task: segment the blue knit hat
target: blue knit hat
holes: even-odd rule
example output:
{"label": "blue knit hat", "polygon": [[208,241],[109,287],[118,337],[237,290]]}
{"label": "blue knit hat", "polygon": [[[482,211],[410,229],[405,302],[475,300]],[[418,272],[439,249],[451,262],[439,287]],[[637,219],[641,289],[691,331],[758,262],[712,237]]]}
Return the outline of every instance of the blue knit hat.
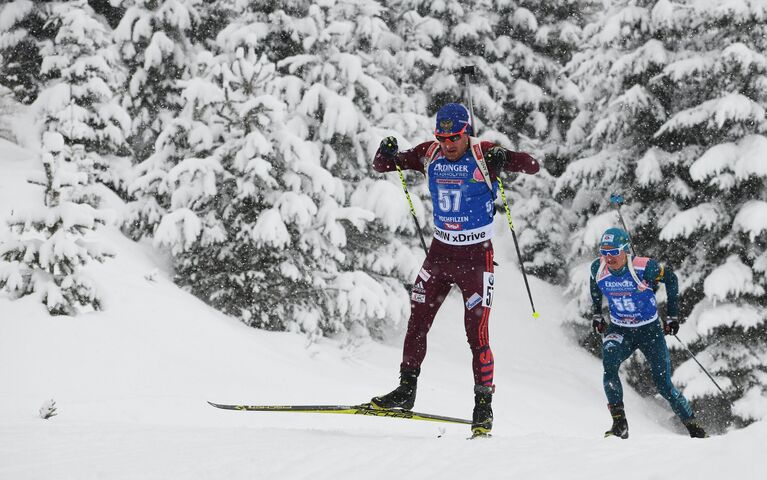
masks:
{"label": "blue knit hat", "polygon": [[622,229],[615,227],[613,227],[606,230],[602,235],[600,241],[600,247],[608,247],[622,249],[627,252],[629,252],[630,240],[628,233]]}
{"label": "blue knit hat", "polygon": [[473,132],[470,120],[470,115],[468,110],[464,105],[456,103],[448,103],[437,112],[435,134],[440,135],[463,133],[473,134]]}

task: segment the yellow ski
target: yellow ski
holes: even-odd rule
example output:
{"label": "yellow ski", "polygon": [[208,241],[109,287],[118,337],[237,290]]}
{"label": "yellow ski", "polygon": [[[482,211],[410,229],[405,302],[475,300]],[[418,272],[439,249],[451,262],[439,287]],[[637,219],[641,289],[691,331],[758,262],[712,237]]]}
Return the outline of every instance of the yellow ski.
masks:
{"label": "yellow ski", "polygon": [[464,419],[397,409],[380,409],[372,407],[369,403],[349,406],[341,405],[242,405],[208,403],[212,406],[220,409],[246,411],[283,412],[344,414],[406,419],[471,425],[473,421]]}

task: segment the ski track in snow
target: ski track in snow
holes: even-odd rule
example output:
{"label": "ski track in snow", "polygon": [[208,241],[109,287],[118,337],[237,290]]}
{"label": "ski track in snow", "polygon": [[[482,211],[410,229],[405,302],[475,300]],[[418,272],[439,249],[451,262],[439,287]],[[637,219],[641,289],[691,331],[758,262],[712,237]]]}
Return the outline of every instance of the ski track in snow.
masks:
{"label": "ski track in snow", "polygon": [[[531,278],[531,287],[542,317],[534,321],[515,259],[499,257],[496,298],[490,328],[496,367],[495,423],[493,438],[467,441],[468,427],[394,419],[299,413],[236,412],[214,409],[205,402],[268,404],[359,404],[396,386],[402,336],[390,345],[367,342],[350,349],[329,338],[310,345],[302,335],[257,331],[221,314],[172,285],[166,259],[146,245],[129,241],[112,228],[99,233],[118,251],[118,258],[88,269],[104,289],[108,311],[76,317],[49,317],[42,306],[29,298],[12,302],[0,294],[0,479],[224,479],[285,478],[293,479],[412,478],[464,479],[474,476],[529,479],[765,478],[767,461],[762,453],[767,437],[764,421],[743,430],[703,440],[686,438],[666,404],[643,399],[626,387],[626,403],[631,435],[628,441],[601,438],[610,421],[602,391],[600,363],[567,339],[558,319],[564,307],[561,290]],[[429,337],[429,349],[420,380],[416,411],[470,418],[473,401],[470,355],[463,330],[461,299],[454,292],[442,307]],[[3,141],[0,145],[0,215],[19,203],[39,201],[39,191],[22,181],[38,165],[30,153]],[[48,421],[40,419],[36,410],[50,397],[56,400],[59,414]],[[510,251],[499,247],[509,236],[498,237],[496,251]],[[157,269],[156,281],[144,277]]]}

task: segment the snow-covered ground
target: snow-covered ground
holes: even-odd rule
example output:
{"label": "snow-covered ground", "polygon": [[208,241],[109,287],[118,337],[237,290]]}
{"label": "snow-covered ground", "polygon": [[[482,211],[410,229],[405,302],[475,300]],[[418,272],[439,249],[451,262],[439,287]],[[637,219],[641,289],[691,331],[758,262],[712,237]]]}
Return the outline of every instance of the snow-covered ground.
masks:
{"label": "snow-covered ground", "polygon": [[[260,332],[224,316],[173,285],[165,258],[146,244],[133,243],[112,227],[100,233],[119,253],[115,259],[88,269],[104,289],[107,311],[73,317],[49,317],[42,306],[29,298],[12,302],[0,295],[0,479],[221,479],[298,478],[325,479],[414,478],[464,479],[474,477],[533,479],[680,479],[766,478],[767,423],[762,422],[722,436],[693,440],[680,432],[667,407],[627,390],[626,403],[632,437],[627,441],[601,438],[610,421],[601,386],[601,364],[568,341],[559,321],[565,303],[560,290],[533,279],[531,284],[542,318],[533,321],[521,277],[513,259],[500,257],[497,278],[503,293],[496,296],[490,338],[496,360],[495,428],[493,438],[467,442],[468,427],[392,419],[328,415],[221,411],[208,406],[206,401],[261,404],[360,403],[395,386],[402,341],[389,345],[367,342],[350,346],[326,339],[312,344],[299,334]],[[429,338],[430,347],[419,383],[417,411],[470,418],[473,399],[469,352],[463,332],[460,300],[451,296],[441,310]],[[27,172],[38,167],[33,154],[0,139],[0,215],[40,199],[39,189],[23,183]],[[50,397],[56,401],[60,414],[46,421],[38,417],[38,408]]]}

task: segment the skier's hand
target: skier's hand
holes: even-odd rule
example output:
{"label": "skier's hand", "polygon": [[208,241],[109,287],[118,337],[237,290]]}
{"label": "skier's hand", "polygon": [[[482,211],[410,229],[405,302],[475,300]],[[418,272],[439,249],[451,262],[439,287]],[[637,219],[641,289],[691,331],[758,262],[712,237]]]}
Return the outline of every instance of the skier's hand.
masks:
{"label": "skier's hand", "polygon": [[398,153],[398,146],[397,139],[393,136],[388,136],[383,139],[380,144],[379,151],[384,157],[390,158],[394,159]]}
{"label": "skier's hand", "polygon": [[501,170],[505,163],[507,159],[507,151],[505,148],[498,146],[494,146],[489,149],[486,155],[485,154],[487,165],[497,172]]}
{"label": "skier's hand", "polygon": [[606,329],[607,324],[601,314],[592,314],[592,328],[595,333],[602,335]]}
{"label": "skier's hand", "polygon": [[665,335],[675,335],[679,332],[680,324],[678,317],[672,316],[673,317],[668,317],[664,324],[663,330]]}

